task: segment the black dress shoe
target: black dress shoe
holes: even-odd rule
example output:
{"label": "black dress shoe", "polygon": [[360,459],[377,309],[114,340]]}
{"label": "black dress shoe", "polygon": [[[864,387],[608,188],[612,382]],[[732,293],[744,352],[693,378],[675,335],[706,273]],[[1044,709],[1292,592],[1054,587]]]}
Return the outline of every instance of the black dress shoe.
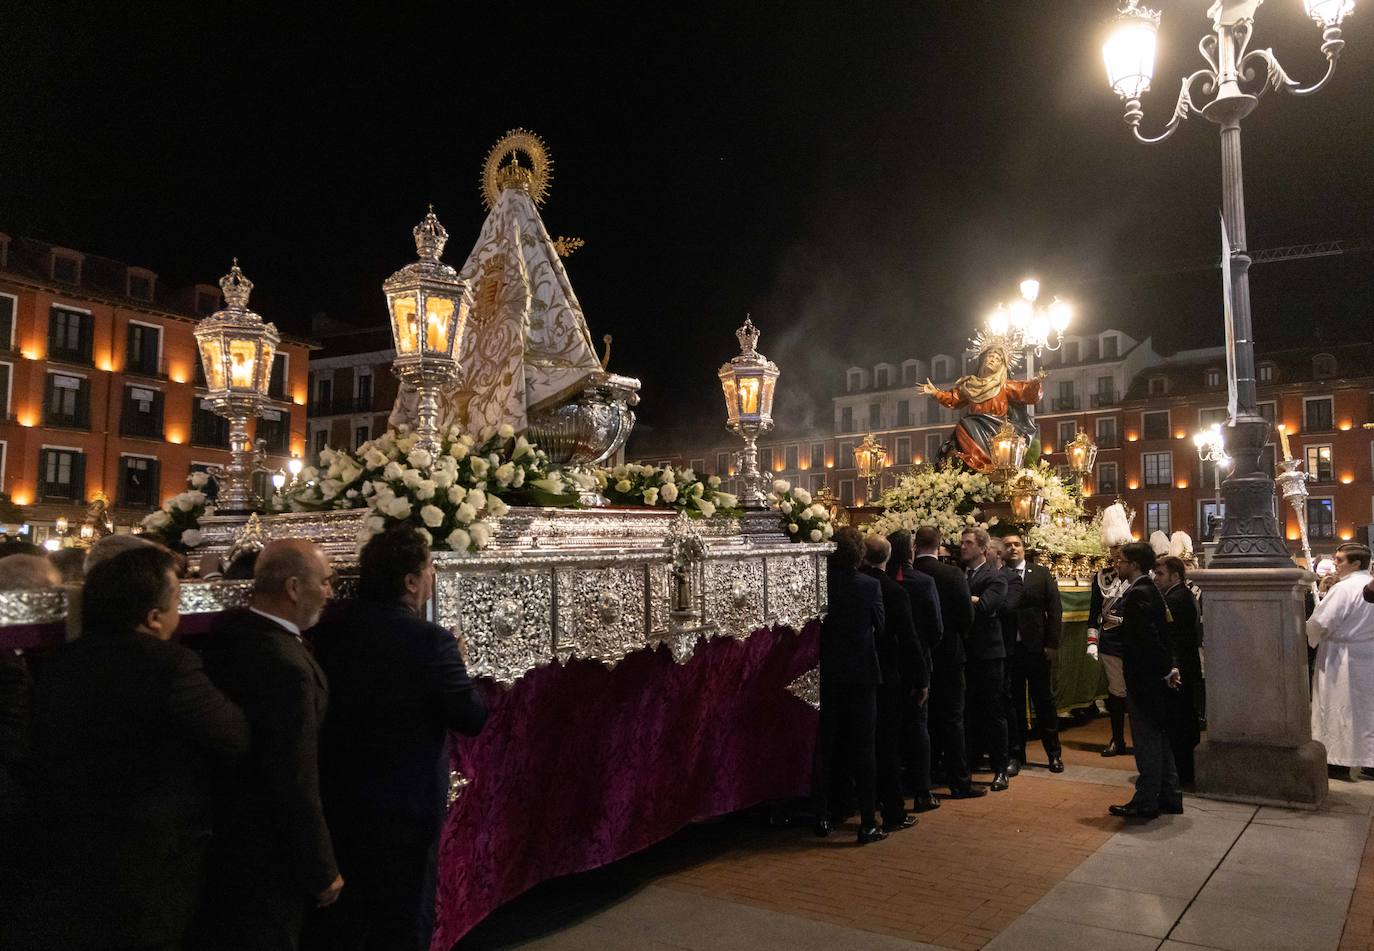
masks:
{"label": "black dress shoe", "polygon": [[918,812],[925,812],[934,810],[939,808],[940,802],[939,797],[932,793],[926,793],[924,794],[918,794],[913,801],[913,811]]}
{"label": "black dress shoe", "polygon": [[961,785],[957,786],[951,786],[948,798],[953,799],[964,799],[979,798],[987,795],[987,790],[983,788],[970,785]]}
{"label": "black dress shoe", "polygon": [[1328,764],[1328,777],[1332,779],[1337,779],[1343,781],[1352,781],[1351,768],[1343,765]]}
{"label": "black dress shoe", "polygon": [[1110,757],[1124,754],[1124,745],[1119,743],[1114,737],[1102,751],[1100,755],[1104,757]]}
{"label": "black dress shoe", "polygon": [[887,834],[903,830],[916,825],[918,821],[916,817],[911,815],[906,815],[895,821],[885,819],[883,824],[882,831]]}
{"label": "black dress shoe", "polygon": [[1006,791],[1009,787],[1009,778],[1007,770],[1002,772],[996,773],[989,787],[990,791]]}
{"label": "black dress shoe", "polygon": [[880,841],[887,837],[887,832],[875,826],[860,829],[857,838],[858,843],[862,845]]}
{"label": "black dress shoe", "polygon": [[833,827],[830,818],[821,818],[816,821],[814,828],[815,835],[819,837],[826,837],[830,835]]}
{"label": "black dress shoe", "polygon": [[1160,810],[1161,814],[1179,815],[1183,814],[1184,810],[1182,799],[1172,801],[1161,799],[1160,804]]}
{"label": "black dress shoe", "polygon": [[1065,768],[1061,756],[1057,754],[1053,754],[1049,756],[1048,768],[1051,773],[1063,773]]}
{"label": "black dress shoe", "polygon": [[1159,817],[1159,809],[1150,809],[1131,803],[1109,806],[1109,813],[1114,816],[1126,818],[1137,818],[1149,820]]}
{"label": "black dress shoe", "polygon": [[1022,762],[1014,758],[1009,760],[1005,772],[1008,777],[1014,777],[1018,775],[1022,767]]}

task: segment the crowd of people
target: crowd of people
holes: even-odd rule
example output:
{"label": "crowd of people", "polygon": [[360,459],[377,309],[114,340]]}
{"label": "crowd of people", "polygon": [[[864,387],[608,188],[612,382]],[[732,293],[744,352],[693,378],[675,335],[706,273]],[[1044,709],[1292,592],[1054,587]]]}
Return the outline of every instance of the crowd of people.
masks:
{"label": "crowd of people", "polygon": [[[1048,771],[1064,771],[1051,671],[1060,645],[1063,620],[1060,590],[1051,572],[1029,559],[1023,537],[1014,533],[995,539],[979,527],[962,533],[957,556],[945,552],[937,529],[865,537],[855,528],[839,529],[828,567],[829,609],[821,630],[820,721],[813,776],[816,833],[826,836],[858,806],[860,843],[876,842],[917,822],[913,814],[940,807],[942,787],[953,800],[1005,791],[1027,763],[1028,744],[1038,734]],[[1139,774],[1135,796],[1110,811],[1117,816],[1144,818],[1182,811],[1182,786],[1192,782],[1201,701],[1200,614],[1184,561],[1176,557],[1158,558],[1149,544],[1130,542],[1128,537],[1111,548],[1111,566],[1093,582],[1088,651],[1107,669],[1112,735],[1103,756],[1126,752],[1125,725],[1128,711]],[[989,781],[974,782],[984,760]]]}
{"label": "crowd of people", "polygon": [[[486,722],[487,706],[466,672],[463,641],[423,618],[435,581],[429,546],[414,528],[404,527],[375,536],[360,553],[358,599],[325,611],[335,576],[325,553],[306,540],[268,542],[252,564],[252,605],[222,615],[212,632],[187,643],[171,640],[179,624],[178,557],[163,547],[128,535],[101,540],[81,565],[79,635],[31,663],[9,651],[0,658],[0,850],[0,949],[253,949],[427,949],[433,927],[437,848],[449,788],[449,731],[475,736]],[[38,554],[23,552],[0,558],[5,587],[41,587],[60,582],[59,568]]]}

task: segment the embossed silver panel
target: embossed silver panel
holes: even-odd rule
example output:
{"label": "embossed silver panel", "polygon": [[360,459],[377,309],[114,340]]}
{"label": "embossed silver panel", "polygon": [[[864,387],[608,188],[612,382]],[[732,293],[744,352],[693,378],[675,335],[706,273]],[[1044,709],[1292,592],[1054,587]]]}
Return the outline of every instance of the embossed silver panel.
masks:
{"label": "embossed silver panel", "polygon": [[766,558],[766,613],[769,621],[798,629],[808,620],[817,615],[817,585],[818,559],[815,554],[793,556],[771,556]]}
{"label": "embossed silver panel", "polygon": [[572,657],[594,657],[607,661],[620,660],[626,653],[643,645],[647,634],[647,565],[636,565],[628,567],[555,568],[557,608],[555,652],[561,662]]}
{"label": "embossed silver panel", "polygon": [[741,638],[764,625],[764,563],[761,557],[739,559],[727,558],[710,558],[705,564],[706,621],[714,623],[722,635]]}

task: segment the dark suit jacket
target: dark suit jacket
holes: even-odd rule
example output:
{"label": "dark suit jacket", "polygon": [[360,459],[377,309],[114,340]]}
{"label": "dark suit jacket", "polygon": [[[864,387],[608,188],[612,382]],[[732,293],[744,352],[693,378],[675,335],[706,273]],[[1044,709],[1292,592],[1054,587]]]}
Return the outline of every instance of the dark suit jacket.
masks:
{"label": "dark suit jacket", "polygon": [[878,685],[881,681],[875,636],[885,625],[885,609],[881,587],[877,580],[857,571],[828,570],[828,612],[822,624],[820,644],[820,676],[824,683],[854,685]]}
{"label": "dark suit jacket", "polygon": [[249,726],[242,712],[213,687],[192,650],[133,632],[125,634],[92,633],[66,644],[37,667],[33,691],[31,748],[23,770],[29,806],[20,845],[22,871],[14,908],[6,911],[4,947],[98,948],[179,943],[200,896],[205,848],[210,837],[212,764],[245,758],[249,748]]}
{"label": "dark suit jacket", "polygon": [[968,638],[967,655],[968,661],[1004,659],[1006,655],[999,617],[1008,595],[1008,581],[999,569],[994,569],[990,563],[984,562],[968,581],[970,594],[979,598],[979,602],[973,605],[974,620]]}
{"label": "dark suit jacket", "polygon": [[1024,593],[1024,583],[1020,575],[1015,569],[1004,566],[1001,570],[1007,582],[1007,595],[998,616],[1003,639],[1004,655],[1009,658],[1014,654],[1016,638],[1016,614]]}
{"label": "dark suit jacket", "polygon": [[[16,771],[27,750],[31,682],[24,658],[6,649],[0,649],[0,841],[4,841],[12,822],[17,821],[20,802]],[[0,866],[5,865],[5,857],[0,854]]]}
{"label": "dark suit jacket", "polygon": [[943,634],[933,658],[934,671],[960,669],[966,658],[965,642],[973,622],[973,613],[969,590],[963,571],[932,556],[917,556],[912,564],[915,570],[932,578],[936,586],[940,606]]}
{"label": "dark suit jacket", "polygon": [[1127,692],[1147,715],[1157,718],[1162,724],[1169,693],[1164,680],[1175,664],[1173,650],[1169,635],[1168,611],[1163,597],[1146,574],[1136,579],[1113,608],[1121,613],[1122,623],[1118,628]]}
{"label": "dark suit jacket", "polygon": [[1169,630],[1173,652],[1184,682],[1191,687],[1200,685],[1201,675],[1201,665],[1199,653],[1199,626],[1200,622],[1198,604],[1187,584],[1179,583],[1163,594],[1170,617]]}
{"label": "dark suit jacket", "polygon": [[929,686],[929,675],[923,648],[917,636],[913,620],[911,601],[905,589],[881,570],[865,565],[860,568],[861,573],[878,580],[882,591],[885,619],[877,640],[877,644],[882,681],[885,686],[903,686],[910,690],[919,690]]}
{"label": "dark suit jacket", "polygon": [[928,673],[933,669],[933,658],[938,651],[944,635],[944,626],[941,611],[941,604],[935,580],[929,575],[915,570],[910,563],[896,570],[900,577],[898,582],[905,590],[911,604],[914,625],[922,647]]}
{"label": "dark suit jacket", "polygon": [[488,710],[461,662],[456,639],[450,632],[419,617],[402,604],[358,601],[332,612],[307,635],[330,685],[330,707],[320,738],[321,796],[335,836],[345,836],[360,823],[405,824],[428,835],[437,834],[445,813],[449,780],[448,731],[476,736],[485,722]]}
{"label": "dark suit jacket", "polygon": [[[1062,604],[1057,582],[1050,571],[1042,566],[1025,562],[1025,578],[1020,579],[1021,592],[1019,601],[1012,610],[1002,612],[1003,630],[1009,657],[1019,637],[1027,652],[1037,654],[1046,649],[1058,649],[1062,627]],[[1016,568],[1006,567],[1009,579],[1017,576]]]}
{"label": "dark suit jacket", "polygon": [[214,874],[236,884],[252,879],[264,891],[314,896],[331,885],[338,872],[320,801],[318,771],[318,733],[328,705],[327,680],[301,641],[290,631],[267,618],[245,609],[226,613],[204,644],[203,653],[210,678],[246,712],[252,728],[253,752],[246,764],[225,777],[217,793],[219,831]]}

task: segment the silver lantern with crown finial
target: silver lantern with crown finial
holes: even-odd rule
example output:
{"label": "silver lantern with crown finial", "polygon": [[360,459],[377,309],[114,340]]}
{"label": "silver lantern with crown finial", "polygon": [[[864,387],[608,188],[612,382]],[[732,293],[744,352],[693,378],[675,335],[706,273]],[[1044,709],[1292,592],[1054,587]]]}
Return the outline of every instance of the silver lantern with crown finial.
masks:
{"label": "silver lantern with crown finial", "polygon": [[247,308],[253,286],[234,260],[231,271],[219,281],[226,307],[203,319],[194,331],[205,375],[208,399],[215,413],[229,420],[230,465],[212,470],[220,484],[216,502],[220,512],[233,513],[261,510],[263,503],[252,488],[252,476],[261,469],[261,455],[248,437],[248,419],[259,416],[268,396],[274,356],[281,339],[275,326]]}
{"label": "silver lantern with crown finial", "polygon": [[414,389],[418,397],[413,429],[419,437],[415,447],[435,454],[439,447],[439,398],[458,384],[461,370],[457,358],[472,300],[470,289],[453,268],[440,261],[448,235],[431,208],[423,221],[413,229],[418,260],[400,269],[382,284],[387,301],[396,356],[393,362],[393,371],[405,385]]}
{"label": "silver lantern with crown finial", "polygon": [[744,509],[762,509],[767,507],[764,477],[758,467],[757,437],[773,429],[772,407],[776,381],[780,373],[777,366],[757,351],[756,346],[760,333],[747,316],[744,325],[735,332],[741,352],[718,370],[727,408],[727,427],[745,441],[740,470],[745,491],[739,496]]}

